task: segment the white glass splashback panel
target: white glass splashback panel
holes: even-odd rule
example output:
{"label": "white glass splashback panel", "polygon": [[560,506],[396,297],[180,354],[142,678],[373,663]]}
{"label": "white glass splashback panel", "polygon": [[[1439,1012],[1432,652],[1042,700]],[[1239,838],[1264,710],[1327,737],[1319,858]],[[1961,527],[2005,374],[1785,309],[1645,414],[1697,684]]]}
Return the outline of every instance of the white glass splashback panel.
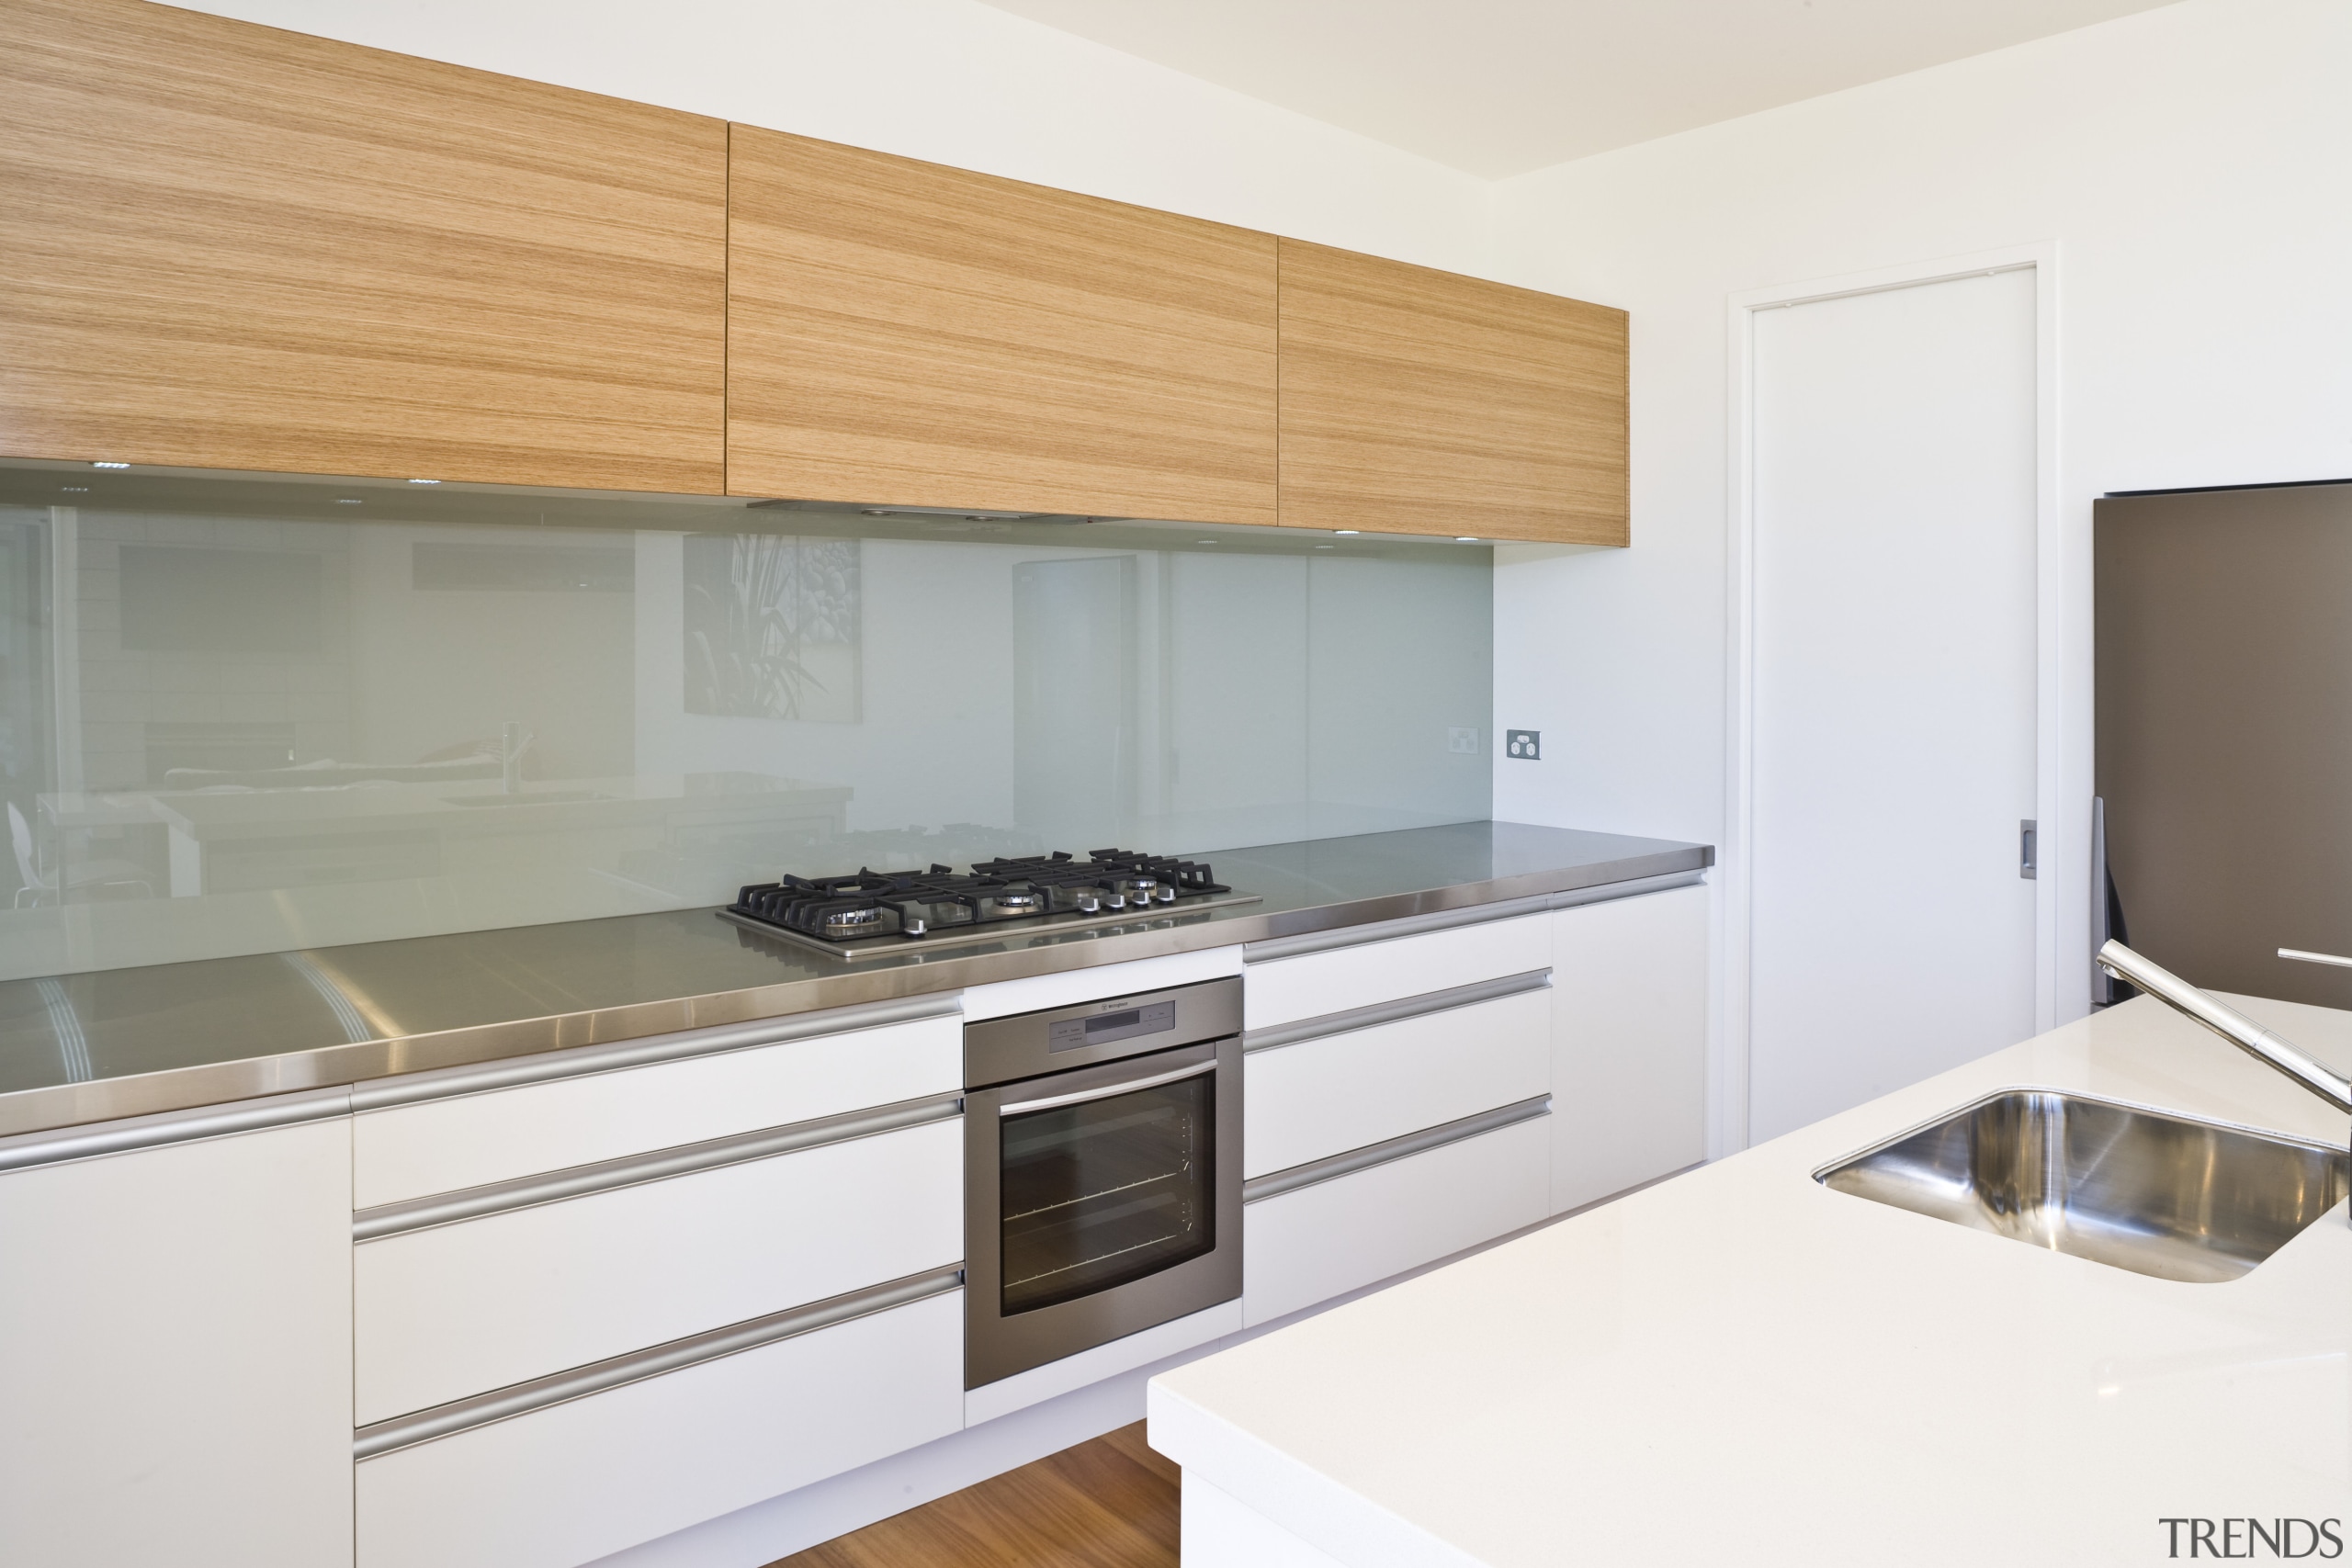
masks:
{"label": "white glass splashback panel", "polygon": [[52,465],[0,468],[0,782],[12,833],[0,866],[0,979],[719,904],[748,881],[1114,844],[1174,853],[1484,818],[1490,804],[1490,553],[1462,545],[1147,524],[891,517],[687,499],[563,495],[237,476],[100,476]]}

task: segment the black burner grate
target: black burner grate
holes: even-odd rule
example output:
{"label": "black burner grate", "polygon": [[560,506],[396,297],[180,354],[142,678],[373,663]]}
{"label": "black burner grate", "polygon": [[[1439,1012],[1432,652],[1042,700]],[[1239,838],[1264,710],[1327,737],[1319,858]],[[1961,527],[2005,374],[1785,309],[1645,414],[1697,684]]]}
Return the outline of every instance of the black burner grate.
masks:
{"label": "black burner grate", "polygon": [[1082,861],[1067,853],[984,861],[962,874],[938,863],[924,872],[878,873],[862,867],[855,874],[812,878],[786,875],[775,883],[744,886],[729,910],[739,916],[835,944],[889,937],[913,940],[980,925],[1176,906],[1189,898],[1231,892],[1214,880],[1207,863],[1112,849],[1097,851]]}

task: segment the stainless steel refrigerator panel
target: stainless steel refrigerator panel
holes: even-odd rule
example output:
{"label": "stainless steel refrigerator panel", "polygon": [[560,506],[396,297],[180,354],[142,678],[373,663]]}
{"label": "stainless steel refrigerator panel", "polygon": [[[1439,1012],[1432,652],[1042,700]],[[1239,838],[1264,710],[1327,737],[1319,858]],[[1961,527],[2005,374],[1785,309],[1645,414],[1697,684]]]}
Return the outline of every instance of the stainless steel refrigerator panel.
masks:
{"label": "stainless steel refrigerator panel", "polygon": [[2352,484],[2115,497],[2095,504],[2096,792],[2103,802],[2106,857],[2130,945],[2202,987],[2352,1008],[2352,970],[2279,958],[2280,947],[2352,954]]}

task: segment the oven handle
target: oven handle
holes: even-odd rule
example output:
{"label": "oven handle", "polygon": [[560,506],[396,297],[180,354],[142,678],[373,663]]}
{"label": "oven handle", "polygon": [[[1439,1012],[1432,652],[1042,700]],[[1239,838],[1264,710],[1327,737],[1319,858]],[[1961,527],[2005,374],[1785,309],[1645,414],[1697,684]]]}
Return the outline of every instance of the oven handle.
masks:
{"label": "oven handle", "polygon": [[998,1110],[999,1117],[1003,1117],[1092,1101],[1168,1084],[1216,1071],[1219,1063],[1214,1057],[1202,1063],[1102,1088],[1001,1105]]}

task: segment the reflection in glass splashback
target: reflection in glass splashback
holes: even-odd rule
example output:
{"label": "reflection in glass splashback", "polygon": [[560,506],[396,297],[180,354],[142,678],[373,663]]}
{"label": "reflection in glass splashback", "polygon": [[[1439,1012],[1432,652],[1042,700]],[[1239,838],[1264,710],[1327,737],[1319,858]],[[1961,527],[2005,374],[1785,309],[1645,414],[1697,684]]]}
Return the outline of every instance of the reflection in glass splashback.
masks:
{"label": "reflection in glass splashback", "polygon": [[746,881],[1118,845],[1172,854],[1484,818],[1489,807],[1490,552],[1461,544],[1127,522],[898,513],[788,504],[163,471],[97,475],[64,465],[0,465],[0,775],[12,852],[0,862],[0,979],[720,904]]}

